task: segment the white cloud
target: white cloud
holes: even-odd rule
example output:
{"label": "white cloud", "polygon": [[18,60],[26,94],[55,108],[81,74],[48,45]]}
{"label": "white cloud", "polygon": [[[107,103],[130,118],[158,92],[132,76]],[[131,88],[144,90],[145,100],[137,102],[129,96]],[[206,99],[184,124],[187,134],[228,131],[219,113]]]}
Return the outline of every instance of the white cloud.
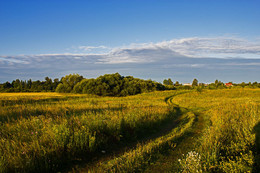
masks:
{"label": "white cloud", "polygon": [[[212,78],[220,76],[229,80],[228,76],[233,74],[232,78],[239,78],[244,75],[246,80],[250,77],[254,80],[259,80],[260,67],[260,45],[258,41],[250,41],[238,38],[192,38],[176,39],[154,43],[130,44],[129,46],[110,48],[103,46],[83,47],[80,49],[97,50],[96,52],[80,53],[48,54],[9,56],[0,56],[0,75],[0,80],[4,81],[21,77],[21,74],[26,74],[27,79],[34,75],[37,80],[41,75],[53,77],[60,77],[70,73],[79,73],[87,77],[88,73],[101,75],[102,72],[107,73],[121,72],[125,74],[143,78],[153,78],[151,79],[162,78],[165,76],[178,74],[184,79],[189,79],[196,74],[200,75],[205,78],[213,76]],[[108,48],[105,54],[100,50]]]}
{"label": "white cloud", "polygon": [[[257,41],[251,41],[244,39],[232,37],[228,38],[221,37],[203,38],[195,37],[193,38],[173,39],[168,41],[164,41],[155,43],[134,43],[127,46],[117,47],[111,48],[104,46],[80,46],[79,49],[88,50],[88,51],[96,49],[94,50],[96,51],[91,53],[99,56],[97,63],[117,64],[122,63],[141,63],[154,62],[171,58],[180,57],[210,58],[251,58],[260,59],[260,42],[256,40]],[[106,50],[104,53],[104,49]]]}
{"label": "white cloud", "polygon": [[187,63],[185,64],[169,64],[163,65],[163,68],[177,68],[175,67],[183,68],[181,67],[190,68],[199,68],[207,66],[207,64],[197,64]]}
{"label": "white cloud", "polygon": [[[164,41],[156,43],[151,43],[131,44],[128,46],[111,48],[104,46],[80,46],[79,49],[89,50],[96,49],[105,49],[110,50],[105,53],[100,52],[92,53],[80,53],[74,54],[70,53],[60,54],[47,54],[31,55],[11,56],[1,56],[1,61],[17,64],[35,64],[43,62],[51,62],[55,64],[61,61],[64,63],[72,64],[77,62],[97,64],[111,64],[134,63],[153,63],[158,62],[171,63],[175,63],[176,59],[181,58],[186,58],[190,57],[195,58],[241,58],[260,59],[260,42],[254,42],[239,38],[225,38],[221,37],[211,38],[200,38],[196,37],[192,38],[175,39],[168,41]],[[196,65],[192,66],[196,68]]]}
{"label": "white cloud", "polygon": [[165,41],[156,43],[152,43],[138,44],[132,46],[133,49],[160,49],[171,50],[182,55],[193,57],[214,57],[221,58],[233,56],[233,57],[246,55],[255,56],[255,58],[260,58],[260,42],[251,42],[247,40],[238,38],[224,38],[220,37],[214,38],[200,38],[194,37],[196,38],[192,38],[174,39],[169,41]]}
{"label": "white cloud", "polygon": [[95,49],[112,49],[106,46],[100,45],[102,46],[80,46],[77,48],[82,49],[88,51]]}

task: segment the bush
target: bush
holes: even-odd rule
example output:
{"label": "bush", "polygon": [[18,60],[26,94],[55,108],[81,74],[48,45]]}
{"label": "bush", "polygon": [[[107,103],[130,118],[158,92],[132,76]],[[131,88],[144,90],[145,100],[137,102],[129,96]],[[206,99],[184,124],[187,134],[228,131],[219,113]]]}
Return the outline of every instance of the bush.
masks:
{"label": "bush", "polygon": [[77,75],[69,75],[62,78],[62,83],[57,86],[56,92],[67,93],[80,93],[93,94],[101,96],[121,96],[134,95],[146,92],[149,92],[157,90],[165,90],[165,87],[161,84],[160,83],[149,80],[141,80],[143,79],[134,78],[130,76],[125,77],[120,75],[119,73],[114,73],[116,74],[106,74],[97,78],[98,79],[83,79],[82,76]]}

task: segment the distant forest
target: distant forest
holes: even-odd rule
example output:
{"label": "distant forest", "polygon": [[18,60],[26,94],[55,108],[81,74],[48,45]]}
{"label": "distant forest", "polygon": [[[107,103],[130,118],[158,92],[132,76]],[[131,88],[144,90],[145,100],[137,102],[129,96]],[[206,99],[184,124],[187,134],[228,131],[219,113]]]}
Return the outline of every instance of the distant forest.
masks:
{"label": "distant forest", "polygon": [[243,87],[250,88],[260,88],[260,83],[255,82],[253,83],[250,82],[248,83],[243,82],[239,84],[237,84],[230,82],[228,86],[224,83],[216,79],[215,82],[210,84],[199,83],[197,79],[193,80],[192,84],[186,85],[180,84],[177,80],[174,84],[170,78],[163,81],[163,84],[150,80],[145,80],[128,76],[125,77],[120,75],[118,72],[114,74],[106,74],[95,79],[87,79],[82,76],[78,74],[71,74],[67,75],[60,80],[57,78],[53,80],[49,77],[45,77],[45,81],[39,81],[41,80],[33,81],[30,79],[26,81],[21,80],[17,79],[11,82],[7,82],[0,84],[0,92],[49,92],[70,93],[74,93],[93,94],[101,96],[122,96],[133,95],[145,92],[168,90],[183,89],[198,89],[198,91],[202,89],[218,89]]}
{"label": "distant forest", "polygon": [[49,92],[70,93],[74,93],[93,94],[101,96],[122,96],[133,95],[145,92],[149,92],[157,90],[165,90],[167,87],[160,83],[150,80],[146,80],[135,78],[131,76],[125,76],[127,77],[122,76],[118,73],[113,74],[106,74],[95,79],[87,79],[82,76],[78,74],[71,74],[61,78],[61,80],[57,79],[52,80],[52,79],[46,76],[45,81],[32,81],[30,78],[28,81],[24,81],[17,79],[11,82],[6,82],[0,85],[0,92]]}

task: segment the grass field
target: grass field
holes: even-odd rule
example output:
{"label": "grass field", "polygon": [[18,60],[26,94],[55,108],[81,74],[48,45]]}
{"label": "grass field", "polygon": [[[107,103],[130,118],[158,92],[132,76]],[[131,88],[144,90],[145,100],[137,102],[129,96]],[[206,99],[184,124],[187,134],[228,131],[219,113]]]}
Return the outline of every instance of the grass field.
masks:
{"label": "grass field", "polygon": [[150,172],[154,171],[183,172],[259,172],[260,124],[260,89],[226,89],[224,90],[182,91],[160,91],[125,97],[100,97],[92,95],[76,94],[36,93],[0,93],[0,172],[67,172],[71,171],[82,172]]}

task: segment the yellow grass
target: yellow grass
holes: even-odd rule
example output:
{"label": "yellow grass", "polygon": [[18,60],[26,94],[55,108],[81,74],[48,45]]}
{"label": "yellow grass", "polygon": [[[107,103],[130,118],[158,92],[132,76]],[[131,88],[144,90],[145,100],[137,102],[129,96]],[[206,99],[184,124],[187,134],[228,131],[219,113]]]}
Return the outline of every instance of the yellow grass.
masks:
{"label": "yellow grass", "polygon": [[[132,141],[136,141],[163,129],[165,125],[175,119],[178,107],[186,111],[179,112],[185,117],[188,109],[189,115],[198,114],[206,119],[206,129],[199,141],[201,147],[195,149],[202,158],[199,166],[206,172],[251,172],[259,164],[257,146],[260,133],[257,129],[260,119],[260,89],[228,89],[224,90],[206,90],[202,92],[190,91],[160,91],[125,97],[100,97],[92,95],[47,93],[0,93],[0,172],[10,172],[14,171],[29,172],[41,171],[46,172],[61,170],[65,165],[69,165],[71,161],[84,158],[92,159],[98,153],[103,150],[110,150],[109,145],[122,146]],[[127,171],[143,169],[151,163],[145,162],[144,159],[153,158],[155,153],[172,145],[176,135],[182,136],[187,128],[192,128],[194,117],[180,119],[180,125],[167,135],[140,145],[127,153],[104,164],[104,170],[111,171],[123,170]]]}

